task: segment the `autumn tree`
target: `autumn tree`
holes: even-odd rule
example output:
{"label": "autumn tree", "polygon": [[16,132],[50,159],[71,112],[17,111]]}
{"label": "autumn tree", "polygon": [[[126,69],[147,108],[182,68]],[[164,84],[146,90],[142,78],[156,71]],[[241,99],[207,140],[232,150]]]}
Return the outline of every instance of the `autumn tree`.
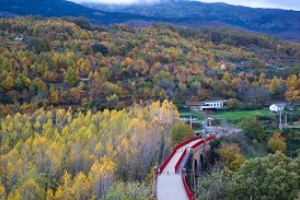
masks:
{"label": "autumn tree", "polygon": [[79,172],[76,176],[73,181],[72,188],[72,199],[79,200],[86,199],[90,199],[90,184],[86,176],[81,172]]}
{"label": "autumn tree", "polygon": [[61,178],[61,182],[62,182],[59,186],[55,194],[55,198],[59,200],[61,200],[65,199],[69,200],[73,199],[72,196],[73,191],[72,188],[72,181],[71,176],[66,170]]}
{"label": "autumn tree", "polygon": [[10,200],[22,200],[23,199],[19,191],[17,190],[14,190],[10,191],[10,192],[7,199]]}
{"label": "autumn tree", "polygon": [[5,188],[1,182],[0,184],[0,199],[4,199],[3,200],[6,198],[6,192]]}
{"label": "autumn tree", "polygon": [[76,69],[72,69],[70,66],[67,71],[65,73],[64,78],[65,82],[69,84],[71,86],[75,86],[77,84],[78,80],[78,71]]}
{"label": "autumn tree", "polygon": [[50,100],[49,98],[51,104],[55,105],[58,104],[59,100],[59,98],[58,91],[56,89],[52,88],[50,88],[49,92],[49,96]]}
{"label": "autumn tree", "polygon": [[274,76],[272,80],[271,78],[271,81],[269,85],[269,90],[271,93],[271,94],[275,95],[277,92],[278,88],[280,85],[280,81],[275,75],[275,78]]}
{"label": "autumn tree", "polygon": [[190,126],[180,121],[176,121],[170,133],[171,141],[172,146],[173,146],[192,137],[195,135],[193,130],[192,130]]}
{"label": "autumn tree", "polygon": [[227,71],[225,72],[224,73],[222,79],[225,81],[230,82],[232,79],[232,74],[229,74],[231,73]]}
{"label": "autumn tree", "polygon": [[114,171],[116,166],[115,166],[114,162],[105,156],[104,156],[99,163],[97,160],[92,166],[91,169],[89,176],[89,179],[91,179],[91,187],[93,191],[94,198],[99,199],[106,194],[106,191],[110,188],[113,183],[114,177]]}
{"label": "autumn tree", "polygon": [[210,69],[214,69],[216,67],[216,63],[214,59],[212,57],[207,63],[208,68]]}
{"label": "autumn tree", "polygon": [[274,152],[278,151],[282,153],[285,153],[287,146],[285,141],[285,137],[284,137],[278,132],[276,132],[269,138],[268,143],[268,147],[272,153],[276,153]]}
{"label": "autumn tree", "polygon": [[294,90],[295,89],[290,89],[286,91],[284,97],[285,95],[285,99],[290,102],[292,102],[300,99],[300,91],[298,89]]}
{"label": "autumn tree", "polygon": [[295,90],[296,89],[297,89],[299,85],[298,80],[298,79],[297,75],[294,74],[290,75],[287,79],[287,85],[289,89],[291,88]]}
{"label": "autumn tree", "polygon": [[42,186],[37,182],[36,181],[33,177],[29,178],[19,185],[18,190],[22,199],[35,199],[40,200],[45,199],[46,193]]}
{"label": "autumn tree", "polygon": [[232,171],[238,171],[238,170],[242,165],[245,161],[245,159],[241,153],[240,150],[240,148],[235,144],[226,145],[222,144],[220,148],[218,149],[217,153],[219,154],[220,158],[220,159],[225,166]]}
{"label": "autumn tree", "polygon": [[287,79],[287,83],[288,89],[285,93],[285,99],[290,102],[292,102],[300,99],[300,95],[298,79],[297,75],[294,74],[290,75]]}
{"label": "autumn tree", "polygon": [[4,79],[1,83],[1,85],[4,89],[9,90],[14,86],[14,81],[13,76],[12,78],[9,74],[5,79],[5,81]]}

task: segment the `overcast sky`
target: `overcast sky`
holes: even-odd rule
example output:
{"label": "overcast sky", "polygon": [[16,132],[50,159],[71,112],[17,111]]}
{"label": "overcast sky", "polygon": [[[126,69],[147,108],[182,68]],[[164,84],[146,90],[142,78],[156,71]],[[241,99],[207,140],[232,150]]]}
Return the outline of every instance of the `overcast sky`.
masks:
{"label": "overcast sky", "polygon": [[[247,6],[251,7],[272,8],[278,8],[292,10],[300,10],[300,0],[200,0],[203,2],[224,2],[230,4]],[[130,3],[147,2],[147,3],[160,1],[158,0],[71,0],[69,1],[78,2],[93,2],[108,3],[121,4]]]}
{"label": "overcast sky", "polygon": [[238,0],[240,1],[234,0],[200,0],[203,2],[224,2],[230,4],[247,6],[252,7],[271,8],[278,8],[292,10],[300,10],[300,1],[298,0]]}

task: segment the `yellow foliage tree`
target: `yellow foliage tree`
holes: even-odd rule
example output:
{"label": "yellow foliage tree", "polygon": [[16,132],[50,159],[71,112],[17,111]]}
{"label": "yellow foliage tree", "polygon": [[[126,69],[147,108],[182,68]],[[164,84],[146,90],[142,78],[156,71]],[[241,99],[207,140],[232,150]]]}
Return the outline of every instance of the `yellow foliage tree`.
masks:
{"label": "yellow foliage tree", "polygon": [[241,155],[240,149],[237,144],[226,145],[222,144],[220,149],[217,152],[220,156],[221,161],[225,164],[226,167],[232,171],[237,171],[240,167],[245,161],[245,159],[242,154]]}
{"label": "yellow foliage tree", "polygon": [[55,194],[55,198],[58,200],[71,200],[73,199],[72,194],[73,190],[72,189],[71,175],[66,171],[65,170],[63,177],[61,178],[62,182],[62,183],[58,188]]}
{"label": "yellow foliage tree", "polygon": [[271,94],[275,94],[277,89],[278,88],[280,84],[280,80],[275,76],[275,77],[272,78],[274,79],[271,79],[269,87],[269,92],[270,90]]}
{"label": "yellow foliage tree", "polygon": [[40,200],[45,199],[45,191],[32,177],[30,178],[21,184],[18,188],[19,191],[22,198],[23,199],[31,199]]}
{"label": "yellow foliage tree", "polygon": [[72,187],[73,195],[72,195],[74,200],[90,199],[90,192],[89,194],[90,188],[90,184],[86,176],[81,172],[79,172],[74,179]]}
{"label": "yellow foliage tree", "polygon": [[232,76],[230,72],[226,71],[227,72],[224,72],[222,79],[228,82],[230,82],[232,80]]}
{"label": "yellow foliage tree", "polygon": [[294,74],[290,75],[287,79],[287,85],[290,90],[291,88],[294,89],[294,90],[298,88],[299,84],[298,83],[298,79],[297,75]]}
{"label": "yellow foliage tree", "polygon": [[5,188],[1,182],[0,183],[0,200],[4,200],[6,197],[6,192]]}
{"label": "yellow foliage tree", "polygon": [[276,153],[276,151],[281,151],[279,152],[283,153],[285,152],[287,147],[285,139],[286,138],[279,133],[280,132],[275,132],[270,138],[268,141],[268,147],[272,153]]}
{"label": "yellow foliage tree", "polygon": [[113,184],[114,176],[115,165],[114,162],[105,156],[99,161],[95,161],[91,168],[91,170],[89,174],[90,183],[92,184],[91,187],[93,192],[93,196],[97,199],[100,199],[111,186]]}
{"label": "yellow foliage tree", "polygon": [[1,82],[1,85],[4,89],[9,90],[14,86],[14,80],[11,76],[7,76],[6,79]]}
{"label": "yellow foliage tree", "polygon": [[291,88],[289,90],[285,92],[285,98],[286,100],[291,102],[294,101],[299,100],[300,98],[300,93],[298,89],[296,90],[295,90]]}
{"label": "yellow foliage tree", "polygon": [[9,193],[8,200],[23,200],[23,198],[21,196],[20,192],[17,190],[13,190]]}
{"label": "yellow foliage tree", "polygon": [[46,200],[56,200],[54,193],[52,189],[48,189],[47,192],[46,196]]}

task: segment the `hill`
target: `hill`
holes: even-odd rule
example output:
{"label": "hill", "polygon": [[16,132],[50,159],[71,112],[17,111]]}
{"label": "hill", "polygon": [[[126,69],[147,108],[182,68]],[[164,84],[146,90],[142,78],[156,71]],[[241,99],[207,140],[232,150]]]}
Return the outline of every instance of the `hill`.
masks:
{"label": "hill", "polygon": [[47,17],[76,16],[82,16],[90,19],[92,23],[97,24],[101,23],[106,25],[114,23],[126,23],[135,26],[148,26],[156,22],[165,22],[177,25],[197,28],[205,26],[220,27],[233,27],[249,31],[270,34],[284,39],[293,40],[300,40],[300,12],[274,9],[257,9],[239,6],[234,6],[222,3],[204,3],[196,1],[172,1],[166,0],[156,4],[137,4],[126,6],[116,6],[101,4],[87,4],[81,5],[71,2],[63,0],[47,0],[43,1],[35,0],[2,0],[0,3],[0,16],[36,15],[41,15]]}
{"label": "hill", "polygon": [[274,35],[286,39],[300,39],[300,31],[299,27],[300,21],[300,12],[276,9],[258,9],[240,6],[235,6],[223,3],[204,3],[196,1],[188,1],[184,0],[176,1],[167,0],[156,4],[137,4],[126,6],[112,6],[101,4],[85,4],[85,5],[95,9],[105,10],[112,12],[117,12],[142,15],[148,17],[152,17],[162,21],[184,26],[193,27],[212,26],[217,27],[226,26],[235,27],[250,31],[254,31]]}
{"label": "hill", "polygon": [[9,16],[7,17],[13,16],[36,15],[40,15],[46,17],[53,17],[72,16],[77,17],[81,16],[90,19],[93,23],[97,24],[101,23],[103,24],[120,23],[130,20],[134,19],[141,18],[131,14],[125,13],[113,13],[91,9],[86,7],[69,1],[61,0],[46,0],[42,1],[38,0],[0,0],[0,16]]}
{"label": "hill", "polygon": [[[81,18],[57,18],[45,19],[41,17],[20,17],[16,18],[0,18],[0,102],[4,105],[18,105],[27,104],[34,108],[42,106],[72,106],[119,109],[129,106],[141,101],[146,102],[166,99],[171,100],[177,105],[181,105],[186,101],[196,101],[212,99],[230,99],[234,98],[246,104],[267,105],[270,98],[281,101],[286,100],[290,101],[299,99],[299,79],[300,69],[299,60],[300,44],[296,42],[286,42],[271,36],[252,34],[227,28],[218,29],[214,28],[205,28],[197,30],[174,26],[169,24],[157,24],[144,28],[134,28],[124,24],[117,24],[106,27],[102,26],[93,26]],[[4,107],[1,111],[8,112]]]}

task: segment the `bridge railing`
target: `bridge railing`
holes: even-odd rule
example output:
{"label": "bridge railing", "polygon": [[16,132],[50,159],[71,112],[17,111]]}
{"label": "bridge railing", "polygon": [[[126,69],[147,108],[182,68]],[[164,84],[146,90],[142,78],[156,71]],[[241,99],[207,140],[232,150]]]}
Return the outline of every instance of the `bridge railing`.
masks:
{"label": "bridge railing", "polygon": [[169,155],[163,163],[158,169],[158,174],[161,174],[163,170],[164,170],[166,166],[170,161],[176,152],[177,151],[173,149],[171,153],[170,155],[169,153]]}
{"label": "bridge railing", "polygon": [[202,144],[206,142],[205,140],[200,140],[200,141],[196,143],[193,145],[192,144],[191,150],[193,150]]}
{"label": "bridge railing", "polygon": [[178,149],[193,141],[200,139],[202,137],[196,136],[198,137],[194,137],[187,140],[183,142],[178,144],[174,147],[172,151],[162,164],[158,169],[158,174],[162,173],[162,172],[165,168],[166,166],[170,161]]}
{"label": "bridge railing", "polygon": [[[155,175],[155,179],[156,179],[158,174],[161,174],[167,165],[173,157],[177,150],[182,147],[193,141],[200,139],[201,137],[197,136],[199,137],[194,137],[187,140],[179,144],[174,147],[171,153],[165,160],[160,167],[157,168],[157,172]],[[181,175],[182,181],[184,185],[184,189],[187,195],[189,200],[196,200],[196,196],[195,195],[190,189],[185,179],[185,173],[182,173],[181,171]],[[182,165],[183,160],[187,154],[189,150],[185,149],[180,157],[176,163],[175,168],[175,170],[176,174],[179,170],[181,163]],[[211,136],[202,140],[201,140],[193,145],[192,146],[190,150],[193,150],[200,146],[202,144],[206,142],[208,142],[216,138],[214,137],[216,136]]]}
{"label": "bridge railing", "polygon": [[196,196],[195,195],[189,188],[185,178],[185,174],[183,172],[181,175],[182,181],[184,185],[184,189],[187,195],[189,200],[196,200]]}
{"label": "bridge railing", "polygon": [[[194,193],[189,188],[185,178],[185,172],[184,171],[181,175],[183,184],[184,184],[184,188],[189,200],[196,200],[196,197]],[[192,144],[191,150],[193,150],[200,146],[202,144],[213,140],[214,138],[215,140],[215,136],[211,136],[202,140],[201,140],[193,145]],[[179,165],[180,167],[181,163],[187,152],[186,153],[186,148],[184,154],[182,154],[180,158],[177,162],[175,166],[175,171],[176,173],[179,169]]]}
{"label": "bridge railing", "polygon": [[[216,138],[214,137],[216,136],[211,136],[209,137],[204,139],[199,141],[200,142],[195,143],[191,148],[191,150],[193,150],[202,144],[206,142],[208,142]],[[175,172],[177,173],[179,170],[179,168],[182,163],[182,162],[186,155],[187,151],[187,149],[185,149],[183,153],[178,160],[175,166]],[[195,140],[193,137],[193,140],[189,141],[188,143]],[[197,139],[199,139],[198,137]]]}
{"label": "bridge railing", "polygon": [[176,149],[180,148],[193,141],[197,140],[201,138],[200,136],[196,136],[198,137],[194,137],[187,140],[183,142],[176,145],[175,147]]}
{"label": "bridge railing", "polygon": [[187,149],[185,149],[180,157],[177,162],[175,166],[175,173],[178,173],[180,169],[180,166],[182,162],[186,155],[187,151]]}
{"label": "bridge railing", "polygon": [[202,140],[194,144],[191,148],[193,151],[195,149],[202,144],[206,142],[208,142],[215,139],[217,137],[213,135],[214,136],[210,136],[206,138],[205,138]]}

